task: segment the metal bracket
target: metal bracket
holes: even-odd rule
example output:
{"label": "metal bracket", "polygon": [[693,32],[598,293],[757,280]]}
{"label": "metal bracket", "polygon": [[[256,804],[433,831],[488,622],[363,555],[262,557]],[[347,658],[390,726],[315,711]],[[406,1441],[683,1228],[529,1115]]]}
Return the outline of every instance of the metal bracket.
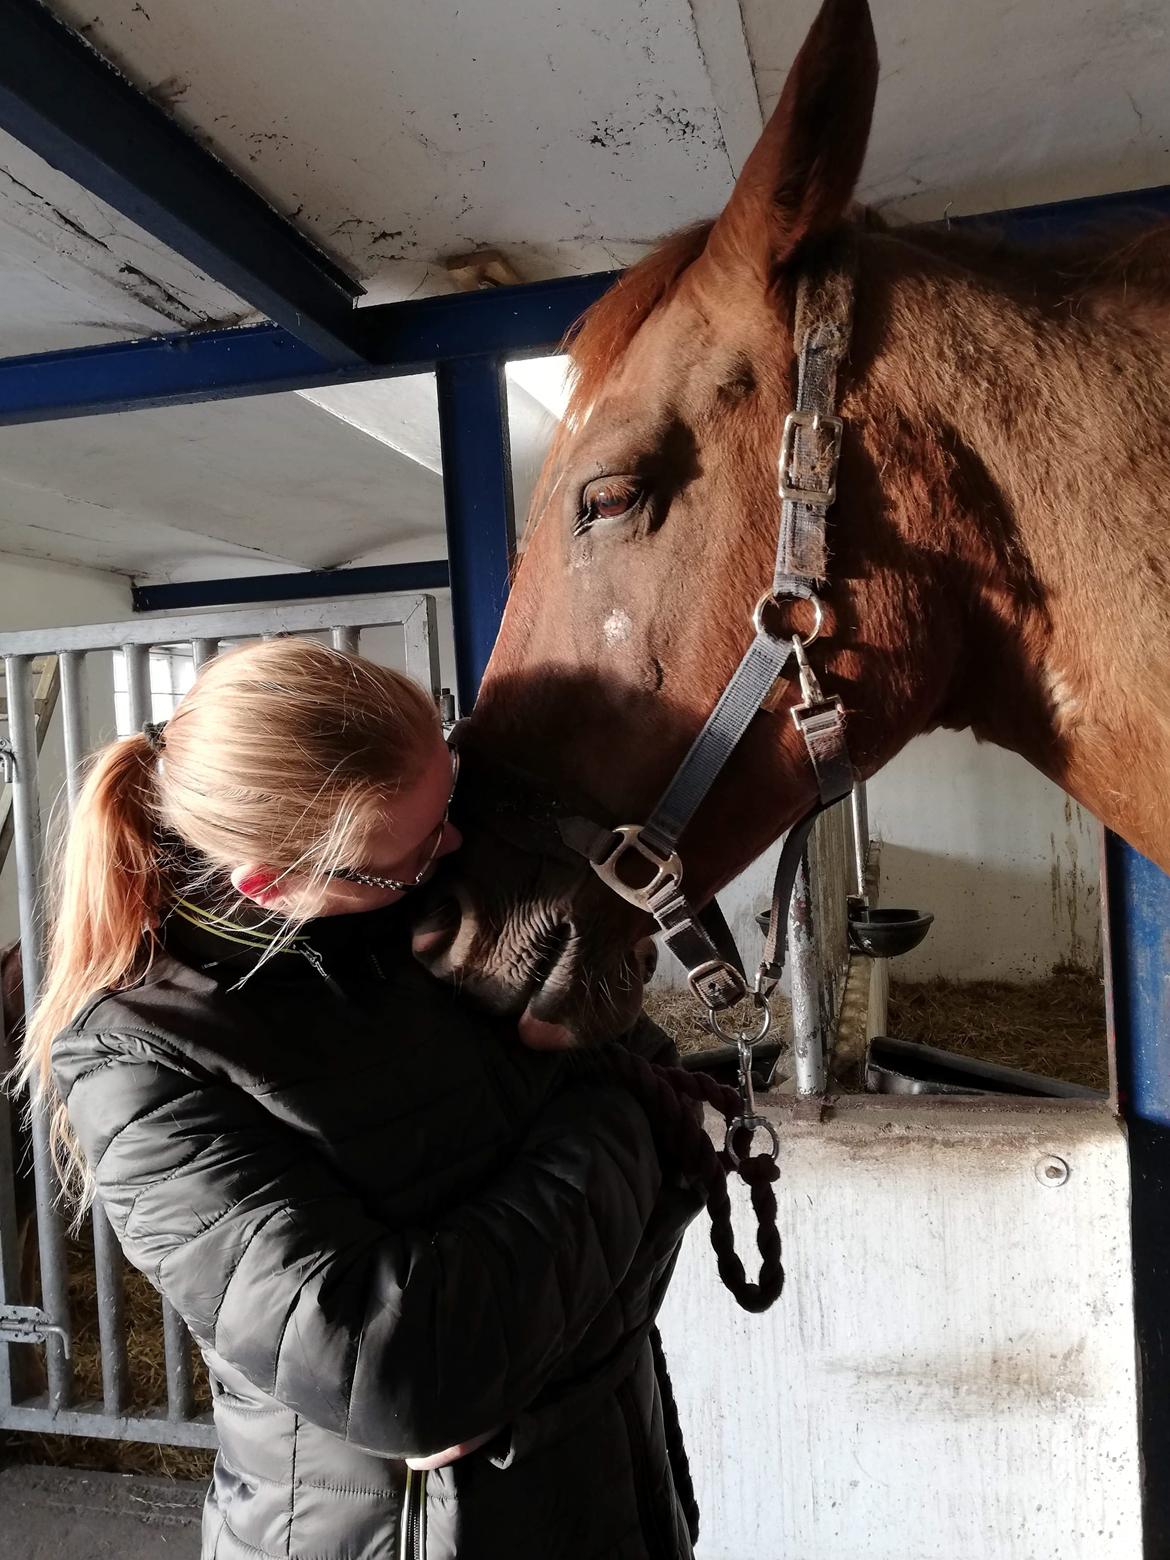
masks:
{"label": "metal bracket", "polygon": [[0,1309],[0,1343],[44,1344],[50,1335],[57,1335],[61,1340],[66,1359],[71,1358],[71,1340],[66,1328],[51,1322],[41,1309],[31,1306],[2,1305]]}
{"label": "metal bracket", "polygon": [[[602,881],[621,897],[638,909],[651,913],[649,901],[667,885],[677,887],[682,880],[683,868],[677,852],[659,851],[643,839],[641,825],[624,825],[611,830],[605,855],[591,860],[592,869]],[[620,863],[636,863],[648,871],[647,881],[639,885],[629,882],[618,873]]]}
{"label": "metal bracket", "polygon": [[0,738],[0,773],[5,784],[14,784],[16,777],[16,759],[14,750],[9,740]]}

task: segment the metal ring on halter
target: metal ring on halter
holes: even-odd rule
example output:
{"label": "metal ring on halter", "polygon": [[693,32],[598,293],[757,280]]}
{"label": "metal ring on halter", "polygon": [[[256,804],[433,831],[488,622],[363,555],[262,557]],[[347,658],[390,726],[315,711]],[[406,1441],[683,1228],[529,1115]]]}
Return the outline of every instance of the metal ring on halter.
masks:
{"label": "metal ring on halter", "polygon": [[773,634],[763,623],[763,611],[770,606],[780,608],[782,600],[804,600],[811,605],[814,615],[814,623],[811,633],[801,638],[802,647],[807,648],[819,637],[824,626],[824,607],[819,597],[810,590],[806,592],[793,590],[781,598],[770,592],[761,597],[753,610],[752,623],[757,633],[771,639],[776,643],[783,643],[794,637],[789,634]]}
{"label": "metal ring on halter", "polygon": [[737,1028],[730,1031],[722,1027],[720,1011],[709,1007],[707,1014],[708,1023],[714,1034],[724,1041],[731,1043],[742,1042],[750,1046],[756,1044],[766,1036],[771,1028],[772,1014],[767,1002],[759,995],[753,994],[758,1013],[757,1028],[753,1031]]}
{"label": "metal ring on halter", "polygon": [[766,1132],[770,1140],[770,1149],[768,1157],[774,1162],[779,1158],[779,1141],[777,1132],[772,1123],[765,1118],[758,1115],[735,1117],[727,1126],[723,1150],[734,1168],[738,1168],[742,1160],[734,1148],[734,1138],[740,1130],[747,1129],[753,1136],[756,1130],[761,1129]]}

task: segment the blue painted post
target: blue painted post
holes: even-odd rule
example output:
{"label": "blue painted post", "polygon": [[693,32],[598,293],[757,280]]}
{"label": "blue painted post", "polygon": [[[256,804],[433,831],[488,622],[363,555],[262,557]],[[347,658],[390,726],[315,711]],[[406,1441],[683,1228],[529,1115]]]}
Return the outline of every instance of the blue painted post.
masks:
{"label": "blue painted post", "polygon": [[1139,1120],[1170,1130],[1170,877],[1115,835],[1107,833],[1105,848],[1105,888],[1107,904],[1107,977],[1111,1032],[1115,1049],[1120,1105],[1127,1121]]}
{"label": "blue painted post", "polygon": [[1163,1560],[1170,1551],[1170,1479],[1166,1478],[1170,1449],[1170,877],[1112,833],[1106,833],[1104,859],[1107,1000],[1110,1036],[1116,1070],[1118,1098],[1129,1140],[1135,1314],[1140,1376],[1140,1429],[1143,1476],[1143,1550],[1146,1560]]}
{"label": "blue painted post", "polygon": [[495,640],[507,595],[514,542],[513,506],[503,361],[497,357],[483,356],[442,363],[437,369],[439,417],[456,656],[456,675],[461,715],[469,714]]}

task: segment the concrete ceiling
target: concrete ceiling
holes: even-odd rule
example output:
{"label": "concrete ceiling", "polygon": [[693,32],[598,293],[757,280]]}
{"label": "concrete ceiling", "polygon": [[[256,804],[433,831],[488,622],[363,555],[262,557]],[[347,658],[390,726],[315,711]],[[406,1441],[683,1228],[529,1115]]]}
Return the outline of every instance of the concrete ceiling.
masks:
{"label": "concrete ceiling", "polygon": [[[718,209],[776,96],[817,0],[593,0],[575,6],[555,0],[396,0],[390,5],[279,0],[52,0],[54,9],[367,285],[371,302],[449,287],[443,258],[483,246],[502,248],[525,279],[625,264],[663,232]],[[441,491],[433,381],[428,376],[374,385],[0,431],[0,549],[86,562],[154,579],[431,555],[441,551]],[[1170,96],[1165,90],[1170,4],[1158,0],[873,0],[884,75],[861,195],[895,211],[927,217],[1170,182]],[[40,351],[247,318],[247,307],[15,143],[0,137],[0,353]],[[553,375],[518,365],[509,389],[519,487],[529,486],[559,403]]]}

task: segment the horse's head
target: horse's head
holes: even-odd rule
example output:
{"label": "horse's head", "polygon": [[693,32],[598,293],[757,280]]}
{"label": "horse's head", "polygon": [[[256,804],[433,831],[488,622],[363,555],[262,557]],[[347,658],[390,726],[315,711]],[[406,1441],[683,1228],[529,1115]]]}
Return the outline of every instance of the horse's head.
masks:
{"label": "horse's head", "polygon": [[[711,226],[679,234],[623,278],[588,315],[571,349],[578,375],[567,418],[547,464],[499,638],[470,726],[471,748],[504,757],[562,790],[586,798],[594,816],[614,824],[643,822],[732,674],[752,635],[752,610],[771,581],[778,519],[776,466],[783,421],[794,400],[793,300],[800,269],[845,222],[866,146],[877,76],[876,49],[865,0],[827,0],[725,210]],[[579,864],[517,849],[514,831],[472,830],[444,909],[422,924],[416,946],[424,960],[495,1004],[514,1005],[547,1022],[567,1021],[584,1038],[609,1030],[636,1007],[641,992],[630,950],[649,924]],[[932,608],[936,585],[930,549],[912,545],[888,516],[878,465],[852,398],[877,342],[861,301],[843,391],[846,437],[831,528],[831,583],[816,664],[823,682],[846,702],[853,762],[870,772],[937,714],[957,650]],[[699,904],[744,867],[808,806],[816,791],[803,745],[786,712],[797,691],[783,678],[684,836],[681,851],[690,899]],[[798,604],[791,626],[807,630]]]}

